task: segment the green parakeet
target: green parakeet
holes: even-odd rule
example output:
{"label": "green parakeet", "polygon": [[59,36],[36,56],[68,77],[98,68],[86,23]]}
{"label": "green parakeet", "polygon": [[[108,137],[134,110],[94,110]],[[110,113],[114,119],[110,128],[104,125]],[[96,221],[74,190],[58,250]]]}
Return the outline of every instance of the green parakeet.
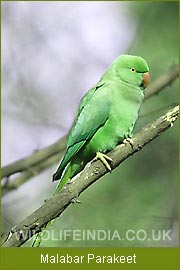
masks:
{"label": "green parakeet", "polygon": [[[69,135],[66,152],[56,172],[53,176],[53,181],[61,179],[60,180],[54,193],[53,196],[58,193],[69,180],[83,169],[88,162],[95,157],[100,158],[109,171],[111,168],[109,164],[110,158],[104,154],[108,151],[113,149],[116,145],[132,135],[133,128],[138,117],[138,113],[143,100],[144,95],[143,91],[149,82],[149,69],[145,60],[141,57],[129,55],[121,55],[115,60],[96,85],[91,89],[87,93],[81,100],[76,119]],[[38,233],[33,244],[34,247],[40,246],[42,233]],[[52,223],[53,222],[48,222],[45,228]]]}
{"label": "green parakeet", "polygon": [[70,179],[83,169],[86,164],[97,155],[110,171],[110,167],[108,163],[109,157],[103,154],[112,149],[126,138],[131,137],[133,128],[138,117],[138,113],[143,100],[144,95],[143,91],[149,82],[149,69],[147,63],[142,57],[130,55],[121,55],[116,59],[102,77],[98,83],[89,90],[81,100],[76,119],[69,135],[66,152],[56,172],[53,176],[53,181],[61,179],[58,188],[59,191],[66,183]]}

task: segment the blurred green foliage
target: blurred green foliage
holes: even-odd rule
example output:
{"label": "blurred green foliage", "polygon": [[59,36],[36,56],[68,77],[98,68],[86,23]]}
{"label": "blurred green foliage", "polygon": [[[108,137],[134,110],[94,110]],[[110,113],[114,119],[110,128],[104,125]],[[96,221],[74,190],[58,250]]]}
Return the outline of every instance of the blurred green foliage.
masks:
{"label": "blurred green foliage", "polygon": [[[177,211],[178,191],[178,126],[176,122],[173,127],[147,146],[141,151],[124,162],[121,166],[85,191],[80,197],[82,204],[74,204],[67,209],[51,228],[58,238],[59,230],[94,230],[96,229],[110,231],[118,230],[123,237],[127,229],[137,230],[144,230],[151,235],[152,231],[165,230],[175,228],[178,217]],[[138,32],[131,46],[127,52],[144,57],[148,62],[150,67],[151,81],[153,81],[169,68],[173,64],[178,62],[178,2],[127,2],[129,10],[129,18],[133,19],[134,23],[138,23]],[[178,243],[177,231],[173,229],[172,234],[173,240],[161,239],[157,241],[148,240],[142,241],[135,239],[132,241],[106,240],[102,241],[84,240],[73,241],[71,234],[66,241],[43,241],[41,246],[176,246]],[[166,110],[156,111],[178,101],[178,83],[176,81],[159,94],[144,102],[141,112],[142,114],[151,113],[146,117],[141,117],[138,122],[136,129],[137,130],[143,125],[161,115]]]}

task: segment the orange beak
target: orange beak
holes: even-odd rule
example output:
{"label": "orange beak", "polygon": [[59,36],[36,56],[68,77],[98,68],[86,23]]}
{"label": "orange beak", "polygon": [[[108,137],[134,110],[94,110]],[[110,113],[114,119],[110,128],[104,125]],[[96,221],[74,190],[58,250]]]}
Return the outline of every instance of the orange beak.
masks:
{"label": "orange beak", "polygon": [[149,85],[150,79],[150,77],[149,72],[145,72],[147,73],[143,73],[141,86],[144,88],[145,88]]}

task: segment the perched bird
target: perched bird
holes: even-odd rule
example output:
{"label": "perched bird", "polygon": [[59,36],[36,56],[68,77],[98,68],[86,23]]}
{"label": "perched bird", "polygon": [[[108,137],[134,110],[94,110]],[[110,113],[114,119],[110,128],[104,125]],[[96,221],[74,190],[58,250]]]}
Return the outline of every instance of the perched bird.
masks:
{"label": "perched bird", "polygon": [[117,58],[103,75],[98,83],[89,90],[81,100],[76,118],[68,139],[66,152],[56,172],[53,176],[53,181],[61,179],[60,180],[57,191],[61,190],[64,185],[74,176],[82,170],[88,162],[94,158],[100,158],[109,171],[111,168],[109,164],[111,160],[105,153],[113,148],[125,139],[132,136],[132,131],[138,117],[138,113],[143,100],[144,95],[143,91],[149,83],[149,69],[147,63],[142,57],[130,55],[122,55]]}
{"label": "perched bird", "polygon": [[[107,168],[108,170],[112,170],[109,163],[112,161],[105,153],[110,150],[111,150],[119,143],[132,136],[132,132],[137,119],[139,110],[143,100],[144,94],[143,92],[149,83],[149,69],[147,63],[142,57],[130,55],[121,55],[116,59],[102,77],[98,83],[87,92],[80,102],[79,109],[68,139],[66,152],[56,172],[53,176],[53,181],[60,179],[53,196],[59,192],[69,180],[82,170],[88,162],[94,158],[99,158]],[[32,246],[36,247],[40,246],[43,231],[37,234]],[[54,222],[52,220],[46,224],[45,228]]]}

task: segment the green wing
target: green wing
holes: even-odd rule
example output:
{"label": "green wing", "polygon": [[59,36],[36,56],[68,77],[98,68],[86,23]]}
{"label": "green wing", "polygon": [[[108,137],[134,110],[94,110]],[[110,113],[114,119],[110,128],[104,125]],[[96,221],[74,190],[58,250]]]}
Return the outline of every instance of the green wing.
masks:
{"label": "green wing", "polygon": [[63,159],[56,172],[53,176],[53,181],[60,179],[61,176],[65,168],[70,161],[75,155],[96,132],[107,120],[109,115],[110,106],[110,102],[108,98],[108,95],[104,96],[106,91],[105,82],[100,84],[93,88],[85,95],[80,104],[79,109],[76,120],[71,130],[67,144],[67,150]]}

